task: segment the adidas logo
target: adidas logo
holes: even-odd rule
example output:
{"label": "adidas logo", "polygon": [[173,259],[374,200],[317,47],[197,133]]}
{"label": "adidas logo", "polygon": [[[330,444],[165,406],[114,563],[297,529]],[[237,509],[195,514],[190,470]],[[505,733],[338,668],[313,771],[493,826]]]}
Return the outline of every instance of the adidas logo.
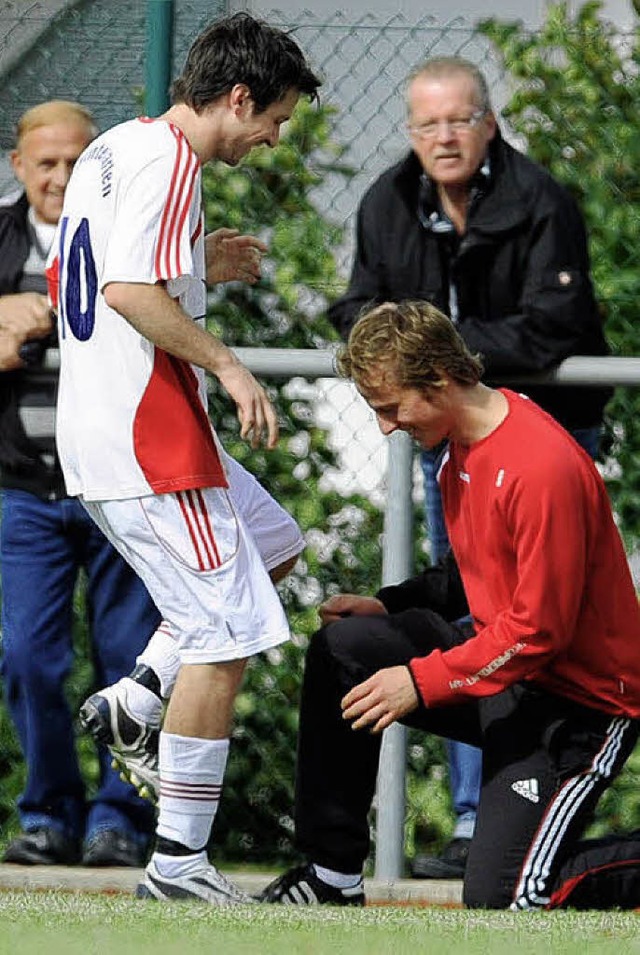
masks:
{"label": "adidas logo", "polygon": [[540,798],[539,795],[539,787],[538,780],[534,778],[516,781],[511,785],[511,789],[516,793],[534,803],[538,803]]}

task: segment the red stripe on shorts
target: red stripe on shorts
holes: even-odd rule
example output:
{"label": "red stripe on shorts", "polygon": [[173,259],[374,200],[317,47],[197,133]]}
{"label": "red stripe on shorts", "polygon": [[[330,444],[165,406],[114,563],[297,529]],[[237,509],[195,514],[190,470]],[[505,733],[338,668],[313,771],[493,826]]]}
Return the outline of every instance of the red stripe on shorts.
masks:
{"label": "red stripe on shorts", "polygon": [[177,492],[176,496],[186,524],[188,532],[192,542],[200,570],[211,569],[206,567],[202,556],[193,524],[192,514],[188,506],[188,501],[184,499],[185,492]]}

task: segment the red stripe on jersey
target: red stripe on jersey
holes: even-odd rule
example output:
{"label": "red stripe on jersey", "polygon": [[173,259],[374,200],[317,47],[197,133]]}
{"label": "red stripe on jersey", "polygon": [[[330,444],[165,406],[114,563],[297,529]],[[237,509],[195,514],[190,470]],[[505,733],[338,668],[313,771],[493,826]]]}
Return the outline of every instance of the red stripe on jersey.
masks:
{"label": "red stripe on jersey", "polygon": [[[181,163],[178,186],[172,199],[167,220],[163,215],[163,225],[166,225],[160,251],[164,258],[164,271],[157,277],[164,279],[173,278],[183,273],[180,258],[180,236],[192,200],[195,178],[199,169],[199,161],[195,153],[191,149],[186,139],[179,129],[170,124],[169,128],[178,145],[178,156],[173,173],[177,173],[178,163]],[[182,157],[183,145],[186,153]]]}
{"label": "red stripe on jersey", "polygon": [[192,200],[196,178],[199,168],[199,162],[195,153],[192,158],[188,189],[183,199],[181,211],[178,220],[175,235],[176,269],[176,276],[183,274],[182,265],[180,255],[180,239],[186,218],[189,212]]}
{"label": "red stripe on jersey", "polygon": [[196,375],[189,364],[155,346],[154,353],[154,367],[134,418],[133,429],[134,454],[154,494],[208,487],[227,487],[227,480],[219,457],[210,422],[200,397]]}
{"label": "red stripe on jersey", "polygon": [[173,126],[169,126],[170,129],[176,140],[177,148],[176,157],[170,182],[168,194],[161,221],[155,259],[155,268],[156,278],[160,280],[173,277],[163,271],[163,259],[166,255],[165,249],[168,242],[169,223],[172,213],[172,209],[175,202],[176,185],[180,171],[180,167],[183,148],[183,139],[177,136]]}
{"label": "red stripe on jersey", "polygon": [[[163,248],[164,262],[164,269],[163,278],[170,278],[175,277],[180,273],[172,271],[171,264],[171,255],[175,241],[175,225],[188,171],[188,161],[182,165],[180,172],[180,180],[176,190],[176,194],[172,205],[168,223],[168,227]],[[169,126],[170,130],[177,142],[179,152],[182,151],[184,140],[179,131],[175,127]]]}
{"label": "red stripe on jersey", "polygon": [[198,224],[190,240],[192,248],[195,244],[198,238],[203,231],[204,224],[203,220],[204,218],[202,213],[199,218]]}
{"label": "red stripe on jersey", "polygon": [[178,492],[176,496],[186,525],[189,536],[191,539],[198,564],[199,570],[203,571],[209,569],[205,565],[200,549],[197,536],[195,532],[191,511],[188,505],[188,500],[183,492]]}

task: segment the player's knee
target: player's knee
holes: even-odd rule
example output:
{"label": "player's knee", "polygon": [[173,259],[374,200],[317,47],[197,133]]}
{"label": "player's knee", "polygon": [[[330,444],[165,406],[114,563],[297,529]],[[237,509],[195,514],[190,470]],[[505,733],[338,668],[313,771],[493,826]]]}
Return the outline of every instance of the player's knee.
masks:
{"label": "player's knee", "polygon": [[485,870],[480,878],[468,873],[465,877],[463,892],[463,902],[466,908],[498,909],[507,909],[512,903],[512,887],[502,884],[500,880],[494,878]]}
{"label": "player's knee", "polygon": [[334,667],[337,659],[343,657],[348,648],[348,625],[349,621],[338,620],[324,626],[314,633],[311,639],[307,653],[307,665],[329,664]]}
{"label": "player's knee", "polygon": [[307,652],[307,663],[323,660],[331,657],[333,641],[329,637],[328,631],[334,626],[332,625],[322,627],[313,634],[310,640]]}
{"label": "player's knee", "polygon": [[361,668],[366,667],[368,655],[368,647],[366,618],[355,616],[334,621],[321,628],[314,636],[310,650],[315,656],[331,662],[332,666],[349,673],[355,670],[360,673],[365,671]]}

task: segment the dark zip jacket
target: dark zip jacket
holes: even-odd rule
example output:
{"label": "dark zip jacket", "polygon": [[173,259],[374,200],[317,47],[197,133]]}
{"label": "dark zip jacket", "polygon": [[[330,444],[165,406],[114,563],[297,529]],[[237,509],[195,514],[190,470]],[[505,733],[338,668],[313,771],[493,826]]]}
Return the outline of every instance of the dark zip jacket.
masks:
{"label": "dark zip jacket", "polygon": [[472,185],[466,233],[462,236],[430,227],[438,215],[435,189],[413,152],[378,178],[365,194],[358,212],[355,260],[348,290],[329,309],[329,318],[345,339],[363,306],[389,301],[426,300],[452,316],[451,284],[457,292],[457,327],[471,351],[482,355],[487,383],[497,380],[527,394],[569,429],[598,425],[612,389],[599,387],[518,385],[508,376],[549,370],[571,355],[596,356],[609,354],[593,292],[584,222],[574,199],[544,169],[508,145],[498,132],[489,149],[489,174],[477,174]]}
{"label": "dark zip jacket", "polygon": [[[54,418],[58,372],[44,370],[43,363],[47,347],[55,345],[55,334],[48,339],[32,343],[31,358],[28,367],[0,373],[0,486],[28,491],[44,499],[58,499],[66,496],[64,482],[55,447]],[[31,285],[25,281],[24,266],[29,255],[30,243],[27,215],[28,205],[26,195],[22,195],[14,204],[0,207],[0,296],[26,291],[46,292],[45,277]]]}

